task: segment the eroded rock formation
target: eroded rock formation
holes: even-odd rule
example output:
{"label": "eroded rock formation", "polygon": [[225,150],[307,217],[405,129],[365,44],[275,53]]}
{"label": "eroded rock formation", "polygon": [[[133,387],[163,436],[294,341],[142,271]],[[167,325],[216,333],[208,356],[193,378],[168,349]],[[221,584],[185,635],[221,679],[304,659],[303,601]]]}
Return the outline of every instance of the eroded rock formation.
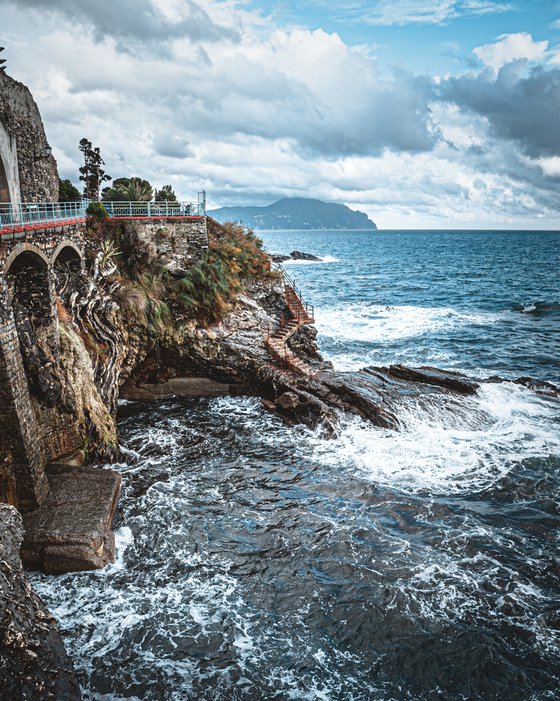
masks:
{"label": "eroded rock formation", "polygon": [[19,551],[23,536],[22,522],[19,513],[12,507],[0,503],[0,698],[7,701],[29,700],[34,701],[78,701],[81,697],[79,685],[70,660],[66,652],[55,620],[31,588],[22,569]]}

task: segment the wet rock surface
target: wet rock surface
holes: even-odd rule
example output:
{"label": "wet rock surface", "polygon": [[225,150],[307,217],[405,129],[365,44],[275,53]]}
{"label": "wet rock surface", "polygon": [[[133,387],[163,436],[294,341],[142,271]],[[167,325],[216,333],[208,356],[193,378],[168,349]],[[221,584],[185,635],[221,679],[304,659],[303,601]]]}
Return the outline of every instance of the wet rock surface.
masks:
{"label": "wet rock surface", "polygon": [[50,466],[49,482],[50,490],[45,503],[38,509],[23,516],[25,535],[20,556],[27,567],[41,570],[48,574],[53,574],[102,568],[114,559],[114,534],[110,530],[120,491],[121,475],[113,471],[96,468],[72,468],[66,465]]}
{"label": "wet rock surface", "polygon": [[55,620],[32,590],[22,569],[19,550],[23,535],[22,519],[13,507],[0,504],[0,700],[5,701],[41,701],[45,700],[78,701],[81,697],[79,685],[70,660],[66,652]]}

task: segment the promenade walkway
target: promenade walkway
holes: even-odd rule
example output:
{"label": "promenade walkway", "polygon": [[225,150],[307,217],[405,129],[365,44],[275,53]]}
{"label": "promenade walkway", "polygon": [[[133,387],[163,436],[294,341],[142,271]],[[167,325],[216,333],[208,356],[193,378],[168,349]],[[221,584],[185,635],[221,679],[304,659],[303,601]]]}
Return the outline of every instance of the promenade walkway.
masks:
{"label": "promenade walkway", "polygon": [[[28,232],[83,222],[87,220],[87,209],[90,203],[87,199],[73,202],[14,202],[0,203],[0,236]],[[186,220],[200,218],[205,216],[205,199],[198,202],[103,202],[110,218],[121,219],[163,219]]]}

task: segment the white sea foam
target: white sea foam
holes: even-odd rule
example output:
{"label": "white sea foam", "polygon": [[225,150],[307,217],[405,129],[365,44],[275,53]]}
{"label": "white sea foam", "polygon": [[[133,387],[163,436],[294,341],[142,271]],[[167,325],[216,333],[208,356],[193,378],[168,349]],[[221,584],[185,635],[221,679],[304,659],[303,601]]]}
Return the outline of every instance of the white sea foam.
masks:
{"label": "white sea foam", "polygon": [[495,323],[500,319],[496,314],[481,312],[468,312],[442,307],[395,306],[354,304],[342,307],[316,309],[316,321],[319,334],[337,340],[382,342],[392,341],[429,334],[435,331],[455,328],[473,324],[488,325]]}
{"label": "white sea foam", "polygon": [[323,256],[319,258],[318,256],[319,260],[310,260],[290,259],[283,261],[282,265],[315,265],[327,263],[333,263],[340,262],[340,259],[333,256]]}
{"label": "white sea foam", "polygon": [[449,406],[445,397],[437,397],[427,406],[404,402],[398,413],[403,427],[398,431],[377,429],[357,419],[345,419],[343,431],[333,444],[318,440],[315,445],[315,457],[324,463],[345,466],[370,481],[398,488],[409,493],[427,492],[441,494],[470,492],[482,489],[506,474],[523,458],[545,457],[560,450],[560,436],[553,423],[557,408],[524,388],[509,384],[482,386],[476,397],[464,399],[463,406]]}

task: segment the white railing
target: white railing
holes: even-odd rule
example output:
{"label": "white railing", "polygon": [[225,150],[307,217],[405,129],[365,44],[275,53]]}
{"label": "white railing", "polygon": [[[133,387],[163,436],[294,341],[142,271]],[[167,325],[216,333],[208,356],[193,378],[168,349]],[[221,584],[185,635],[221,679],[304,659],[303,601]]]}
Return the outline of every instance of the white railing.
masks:
{"label": "white railing", "polygon": [[35,225],[48,224],[78,220],[86,218],[87,201],[81,201],[60,203],[46,202],[32,202],[18,203],[14,202],[0,203],[0,233],[20,229],[31,228]]}
{"label": "white railing", "polygon": [[191,216],[205,216],[204,202],[181,202],[167,201],[145,202],[124,202],[102,201],[110,217],[119,218],[144,217],[155,218],[180,217]]}

